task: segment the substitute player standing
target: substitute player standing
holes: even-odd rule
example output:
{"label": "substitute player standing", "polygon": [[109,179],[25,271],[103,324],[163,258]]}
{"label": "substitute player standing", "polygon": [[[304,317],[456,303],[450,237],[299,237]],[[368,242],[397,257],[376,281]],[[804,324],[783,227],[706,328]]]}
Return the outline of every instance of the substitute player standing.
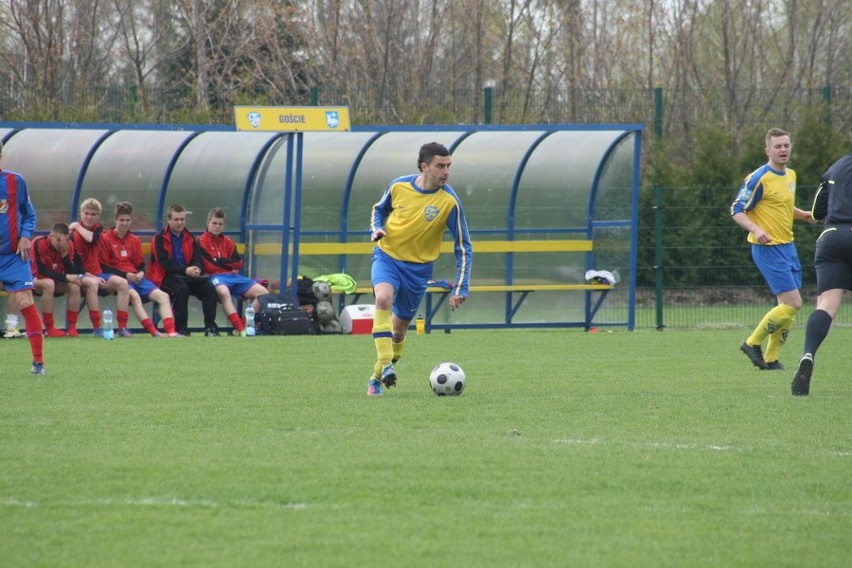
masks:
{"label": "substitute player standing", "polygon": [[[778,360],[780,349],[786,341],[802,302],[799,289],[802,282],[801,268],[793,236],[793,219],[814,223],[811,213],[795,207],[796,173],[788,167],[792,146],[788,132],[773,127],[765,137],[768,162],[750,174],[743,183],[731,207],[732,218],[741,227],[749,232],[747,240],[751,245],[752,258],[777,299],[778,304],[766,313],[758,325],[740,347],[756,367],[768,370],[783,370],[784,366]],[[768,337],[765,357],[760,345]]]}
{"label": "substitute player standing", "polygon": [[[31,266],[31,238],[36,226],[36,211],[29,198],[26,182],[20,174],[0,169],[0,281],[5,289],[14,299],[24,320],[33,359],[31,373],[35,375],[44,375],[43,342],[42,321],[33,302],[33,278]],[[0,159],[3,154],[3,146],[0,142]]]}
{"label": "substitute player standing", "polygon": [[397,375],[393,365],[400,358],[408,328],[425,293],[428,281],[432,279],[434,262],[439,256],[444,232],[448,229],[453,238],[456,261],[456,281],[450,296],[450,306],[454,311],[467,298],[473,253],[462,203],[447,182],[450,174],[451,158],[448,149],[435,141],[424,145],[420,149],[417,163],[418,173],[394,179],[381,198],[372,208],[371,223],[371,240],[377,243],[373,253],[371,277],[375,298],[374,324],[372,330],[377,357],[367,391],[370,396],[383,395],[384,388],[396,385]]}
{"label": "substitute player standing", "polygon": [[810,315],[807,322],[803,354],[791,386],[792,394],[796,396],[808,396],[814,364],[814,357],[821,344],[828,334],[832,323],[840,308],[844,290],[852,288],[852,153],[837,161],[824,173],[813,204],[811,213],[815,220],[825,220],[826,227],[816,242],[815,263],[818,293],[816,308]]}

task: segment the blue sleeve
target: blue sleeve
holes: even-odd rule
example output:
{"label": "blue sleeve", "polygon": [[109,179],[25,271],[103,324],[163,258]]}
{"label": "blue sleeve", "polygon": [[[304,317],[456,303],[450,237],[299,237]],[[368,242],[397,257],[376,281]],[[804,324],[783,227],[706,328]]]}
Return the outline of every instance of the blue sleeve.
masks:
{"label": "blue sleeve", "polygon": [[456,197],[456,206],[448,217],[447,226],[453,237],[456,262],[456,281],[453,291],[453,295],[464,296],[468,295],[473,253],[469,232],[463,208],[460,201]]}
{"label": "blue sleeve", "polygon": [[384,224],[392,209],[392,196],[389,186],[385,191],[385,192],[377,203],[373,205],[371,213],[370,232],[372,233],[378,230],[384,230]]}
{"label": "blue sleeve", "polygon": [[756,172],[746,178],[740,189],[734,201],[731,206],[731,215],[749,211],[755,207],[762,197],[763,187],[759,180],[763,177]]}
{"label": "blue sleeve", "polygon": [[37,218],[35,209],[29,198],[26,183],[22,176],[18,176],[17,182],[18,186],[18,213],[20,217],[19,228],[20,226],[19,236],[31,239],[36,227]]}

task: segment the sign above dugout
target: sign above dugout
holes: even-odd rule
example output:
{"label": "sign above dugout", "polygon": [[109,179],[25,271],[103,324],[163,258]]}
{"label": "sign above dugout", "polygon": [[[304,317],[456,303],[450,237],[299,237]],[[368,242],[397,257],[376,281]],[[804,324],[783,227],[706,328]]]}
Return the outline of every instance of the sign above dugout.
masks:
{"label": "sign above dugout", "polygon": [[234,106],[236,130],[240,131],[299,132],[342,132],[351,130],[349,107],[284,107],[262,106]]}

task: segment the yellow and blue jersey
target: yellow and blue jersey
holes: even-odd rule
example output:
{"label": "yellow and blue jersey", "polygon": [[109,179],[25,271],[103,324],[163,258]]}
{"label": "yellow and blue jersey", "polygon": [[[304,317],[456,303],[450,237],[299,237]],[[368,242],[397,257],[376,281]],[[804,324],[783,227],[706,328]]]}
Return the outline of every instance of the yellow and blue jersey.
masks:
{"label": "yellow and blue jersey", "polygon": [[467,223],[461,202],[449,184],[433,190],[424,190],[416,186],[417,173],[395,179],[372,209],[371,220],[371,232],[382,230],[387,234],[376,245],[392,258],[405,262],[424,263],[434,262],[439,256],[444,233],[449,230],[453,238],[456,261],[456,294],[467,295],[473,253]]}
{"label": "yellow and blue jersey", "polygon": [[[775,170],[766,164],[751,173],[744,181],[731,207],[731,215],[743,212],[756,224],[768,233],[772,239],[771,245],[790,243],[794,240],[793,229],[796,183],[796,173],[788,168],[783,172]],[[752,232],[747,235],[749,243],[758,244]]]}

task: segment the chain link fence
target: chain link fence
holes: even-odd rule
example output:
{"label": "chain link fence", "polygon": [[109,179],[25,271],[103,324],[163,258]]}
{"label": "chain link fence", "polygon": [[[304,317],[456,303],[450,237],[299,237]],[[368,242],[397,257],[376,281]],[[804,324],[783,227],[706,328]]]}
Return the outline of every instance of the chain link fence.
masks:
{"label": "chain link fence", "polygon": [[[731,219],[727,206],[733,199],[736,188],[716,188],[713,192],[729,198],[727,205],[664,208],[662,228],[646,222],[640,223],[636,328],[689,328],[754,327],[776,301],[752,260],[750,244],[746,240],[747,234]],[[813,307],[816,296],[816,284],[813,257],[816,239],[821,231],[821,226],[796,222],[794,229],[803,278],[802,296],[804,301],[802,313],[807,314]],[[798,187],[798,193],[811,198],[816,187]],[[653,218],[645,205],[642,219]],[[806,317],[799,317],[796,325],[804,325]],[[661,274],[662,287],[655,285]]]}
{"label": "chain link fence", "polygon": [[[422,125],[441,124],[629,123],[645,125],[648,137],[658,135],[676,150],[688,148],[706,125],[722,125],[732,132],[762,124],[781,125],[793,132],[815,117],[846,141],[852,131],[852,88],[840,85],[815,89],[757,90],[569,89],[565,90],[495,89],[439,89],[399,94],[378,90],[355,92],[329,87],[293,91],[283,100],[250,102],[283,106],[349,105],[354,124]],[[775,301],[752,262],[743,231],[730,220],[728,208],[737,188],[731,187],[698,190],[691,205],[664,208],[664,226],[660,235],[653,223],[655,204],[643,198],[639,239],[640,247],[637,328],[666,328],[718,326],[753,326]],[[213,101],[200,105],[191,89],[142,89],[118,86],[65,90],[49,98],[10,82],[0,85],[0,114],[5,120],[79,123],[232,124],[232,104]],[[803,270],[805,309],[814,301],[813,244],[819,231],[817,227],[798,226],[797,239]],[[689,192],[691,188],[676,188],[669,191]],[[661,265],[654,261],[657,254],[663,258]],[[814,188],[799,188],[805,195]]]}
{"label": "chain link fence", "polygon": [[[710,124],[723,124],[733,129],[763,123],[782,124],[790,131],[803,124],[809,113],[818,112],[837,132],[847,133],[852,125],[852,86],[840,85],[816,88],[718,90],[610,89],[550,89],[494,88],[481,90],[464,88],[395,92],[384,90],[354,91],[332,87],[320,87],[290,92],[283,100],[251,100],[238,103],[289,106],[323,105],[328,106],[348,105],[355,124],[418,125],[422,124],[619,123],[645,124],[649,132],[657,132],[668,138],[688,137],[698,128]],[[237,101],[199,100],[190,88],[141,88],[115,85],[61,90],[48,96],[9,80],[0,90],[0,116],[7,120],[36,121],[119,122],[231,124],[233,120],[233,106]]]}

